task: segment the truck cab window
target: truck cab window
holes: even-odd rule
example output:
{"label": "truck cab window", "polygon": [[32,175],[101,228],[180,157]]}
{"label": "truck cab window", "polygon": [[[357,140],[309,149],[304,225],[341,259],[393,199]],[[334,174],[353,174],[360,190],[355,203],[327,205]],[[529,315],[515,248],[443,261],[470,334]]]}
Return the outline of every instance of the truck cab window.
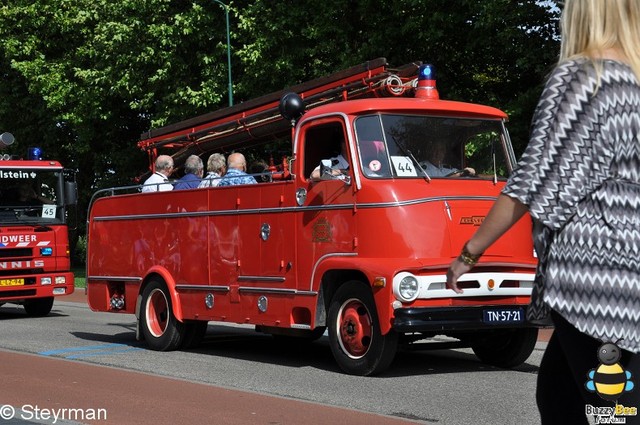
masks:
{"label": "truck cab window", "polygon": [[[461,117],[441,117],[410,115],[377,114],[358,118],[355,125],[360,146],[361,164],[365,177],[388,177],[423,178],[425,174],[432,178],[465,177],[490,177],[507,178],[508,170],[501,121],[493,120],[472,119]],[[372,141],[379,142],[372,146]]]}
{"label": "truck cab window", "polygon": [[66,219],[62,202],[62,194],[64,182],[62,172],[55,170],[32,170],[28,172],[18,172],[12,173],[18,178],[4,178],[4,187],[1,194],[0,205],[3,220],[10,222],[20,222],[63,223]]}
{"label": "truck cab window", "polygon": [[314,126],[306,130],[305,135],[305,176],[310,177],[314,172],[318,170],[322,160],[332,160],[332,168],[345,171],[349,169],[347,149],[344,127],[341,122],[337,121]]}

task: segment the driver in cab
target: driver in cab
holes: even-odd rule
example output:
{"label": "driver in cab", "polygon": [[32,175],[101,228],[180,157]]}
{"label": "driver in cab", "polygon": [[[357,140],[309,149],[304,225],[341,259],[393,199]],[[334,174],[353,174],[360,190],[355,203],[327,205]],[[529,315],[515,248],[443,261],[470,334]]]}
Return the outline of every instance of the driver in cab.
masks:
{"label": "driver in cab", "polygon": [[349,163],[346,158],[346,147],[343,140],[340,144],[340,153],[328,159],[322,160],[321,164],[312,171],[310,178],[313,180],[320,180],[324,174],[328,174],[337,179],[347,175],[349,167]]}

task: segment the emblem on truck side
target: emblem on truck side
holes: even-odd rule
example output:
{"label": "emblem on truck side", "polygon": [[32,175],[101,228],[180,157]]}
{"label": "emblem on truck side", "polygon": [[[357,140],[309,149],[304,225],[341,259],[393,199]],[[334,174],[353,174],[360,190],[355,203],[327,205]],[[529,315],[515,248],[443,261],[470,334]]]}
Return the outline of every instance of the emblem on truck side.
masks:
{"label": "emblem on truck side", "polygon": [[484,220],[486,216],[472,216],[468,217],[461,217],[460,222],[460,224],[467,225],[480,226]]}
{"label": "emblem on truck side", "polygon": [[319,218],[313,226],[312,231],[312,242],[329,242],[332,240],[331,227],[329,221],[325,218]]}

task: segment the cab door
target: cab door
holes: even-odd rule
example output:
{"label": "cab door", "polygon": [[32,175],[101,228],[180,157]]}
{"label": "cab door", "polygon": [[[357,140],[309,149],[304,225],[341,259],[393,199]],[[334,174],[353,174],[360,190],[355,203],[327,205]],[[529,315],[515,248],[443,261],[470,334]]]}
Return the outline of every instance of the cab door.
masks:
{"label": "cab door", "polygon": [[[297,216],[300,241],[298,248],[300,266],[298,268],[299,290],[314,290],[311,280],[316,267],[325,259],[335,256],[353,255],[356,247],[355,238],[356,233],[355,208],[354,170],[353,155],[346,125],[342,116],[320,118],[301,125],[299,135],[299,153],[298,160],[302,162],[303,175],[297,176],[298,190],[306,190],[306,198],[301,206],[301,211]],[[340,154],[347,160],[348,166],[342,179],[314,179],[310,177],[314,169],[325,159],[333,158]]]}

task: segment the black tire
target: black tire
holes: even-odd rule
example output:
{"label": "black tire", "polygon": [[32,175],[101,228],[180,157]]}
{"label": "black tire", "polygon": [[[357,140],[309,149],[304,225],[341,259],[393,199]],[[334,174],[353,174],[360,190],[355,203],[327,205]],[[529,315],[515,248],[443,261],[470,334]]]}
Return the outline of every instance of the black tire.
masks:
{"label": "black tire", "polygon": [[145,288],[142,294],[142,299],[140,317],[140,326],[145,340],[150,348],[157,351],[170,351],[178,349],[180,347],[185,335],[185,324],[178,321],[173,313],[171,297],[165,284],[156,280],[152,280]]}
{"label": "black tire", "polygon": [[348,374],[363,376],[368,376],[381,373],[389,367],[395,356],[398,344],[398,334],[392,330],[385,335],[381,334],[376,308],[371,289],[360,281],[351,281],[342,285],[336,292],[331,301],[328,319],[328,329],[330,345],[333,355],[341,369]]}
{"label": "black tire", "polygon": [[526,361],[534,349],[537,340],[538,332],[538,328],[521,328],[517,329],[509,329],[492,331],[492,332],[472,344],[472,349],[476,355],[482,362],[502,368],[510,368],[518,366]]}
{"label": "black tire", "polygon": [[198,347],[201,343],[206,333],[208,326],[208,322],[202,321],[185,321],[185,332],[181,347],[181,348],[185,349],[189,349]]}
{"label": "black tire", "polygon": [[52,308],[54,301],[54,297],[48,297],[46,298],[42,298],[26,300],[23,305],[24,308],[27,315],[31,317],[42,317],[47,316],[50,312]]}

